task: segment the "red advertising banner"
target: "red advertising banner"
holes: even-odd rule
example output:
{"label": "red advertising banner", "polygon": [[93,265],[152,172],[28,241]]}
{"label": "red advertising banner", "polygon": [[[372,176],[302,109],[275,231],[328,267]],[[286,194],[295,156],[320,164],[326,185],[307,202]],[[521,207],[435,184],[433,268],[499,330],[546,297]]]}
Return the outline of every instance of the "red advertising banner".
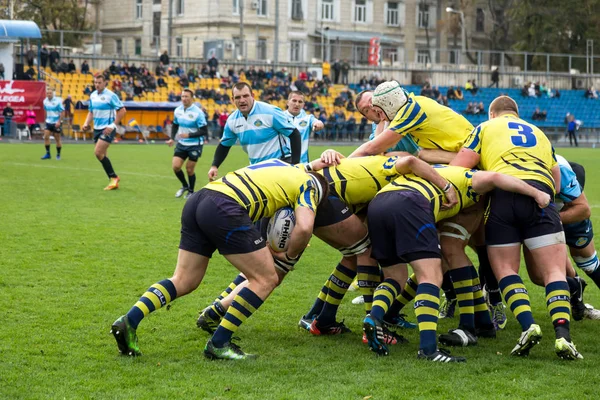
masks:
{"label": "red advertising banner", "polygon": [[[14,111],[14,121],[18,123],[26,123],[26,118],[25,113],[31,106],[36,115],[36,123],[44,123],[44,116],[43,101],[45,97],[46,83],[42,81],[0,81],[0,111],[2,111],[10,102],[10,106]],[[3,121],[2,113],[0,112],[0,119]]]}
{"label": "red advertising banner", "polygon": [[372,66],[379,66],[380,62],[380,40],[378,37],[374,37],[370,39],[369,44],[369,49],[368,64]]}

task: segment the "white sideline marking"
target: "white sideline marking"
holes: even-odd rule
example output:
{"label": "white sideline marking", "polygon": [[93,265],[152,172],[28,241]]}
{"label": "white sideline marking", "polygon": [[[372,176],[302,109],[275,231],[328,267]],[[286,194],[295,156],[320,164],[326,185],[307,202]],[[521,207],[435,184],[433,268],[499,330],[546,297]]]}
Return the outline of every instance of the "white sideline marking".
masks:
{"label": "white sideline marking", "polygon": [[[89,168],[84,168],[70,167],[50,165],[45,165],[25,163],[9,162],[3,162],[0,164],[19,166],[29,167],[46,168],[54,169],[71,170],[78,171],[95,172],[102,171],[101,167],[95,169]],[[119,175],[131,175],[147,177],[168,179],[172,179],[172,176],[142,173],[137,172],[119,171]]]}

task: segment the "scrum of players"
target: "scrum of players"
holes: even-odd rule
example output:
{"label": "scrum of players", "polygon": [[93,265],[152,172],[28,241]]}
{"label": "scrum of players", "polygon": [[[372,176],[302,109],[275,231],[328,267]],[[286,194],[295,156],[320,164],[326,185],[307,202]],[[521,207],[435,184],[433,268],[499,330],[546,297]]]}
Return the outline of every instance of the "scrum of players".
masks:
{"label": "scrum of players", "polygon": [[[314,335],[337,335],[350,331],[337,317],[338,307],[355,278],[364,300],[363,341],[376,355],[388,355],[392,345],[406,342],[396,328],[419,328],[418,358],[432,362],[463,362],[467,360],[437,346],[472,346],[482,339],[493,339],[506,324],[503,299],[523,330],[510,354],[525,357],[542,339],[541,327],[534,320],[528,292],[518,273],[522,247],[531,282],[545,287],[547,309],[555,329],[555,352],[560,358],[574,360],[583,358],[570,336],[571,319],[600,319],[599,312],[583,302],[584,281],[578,276],[567,255],[600,287],[600,268],[594,245],[589,206],[583,192],[585,177],[583,167],[556,156],[548,138],[537,127],[520,119],[516,102],[508,96],[497,97],[489,106],[489,120],[474,128],[464,117],[432,100],[406,92],[397,82],[391,81],[357,95],[356,108],[374,124],[372,139],[355,150],[348,158],[330,149],[311,162],[299,162],[313,123],[298,125],[278,108],[256,101],[248,84],[234,85],[232,98],[238,109],[229,118],[209,172],[210,182],[187,200],[182,213],[182,228],[177,265],[172,277],[153,284],[126,314],[114,321],[111,331],[122,355],[140,356],[136,330],[144,316],[197,289],[216,249],[241,273],[200,315],[196,325],[211,334],[203,352],[207,358],[239,360],[254,357],[232,342],[233,335],[295,267],[313,234],[341,253],[341,259],[319,292],[311,309],[300,319],[299,326]],[[295,223],[284,251],[274,251],[267,225],[268,219],[293,218]],[[217,177],[219,167],[236,141],[240,142],[250,158],[250,166]],[[448,305],[459,308],[458,327],[437,336],[442,284]],[[413,300],[417,324],[412,324],[403,318],[401,309]],[[465,252],[467,245],[475,249],[479,259],[479,273]]]}

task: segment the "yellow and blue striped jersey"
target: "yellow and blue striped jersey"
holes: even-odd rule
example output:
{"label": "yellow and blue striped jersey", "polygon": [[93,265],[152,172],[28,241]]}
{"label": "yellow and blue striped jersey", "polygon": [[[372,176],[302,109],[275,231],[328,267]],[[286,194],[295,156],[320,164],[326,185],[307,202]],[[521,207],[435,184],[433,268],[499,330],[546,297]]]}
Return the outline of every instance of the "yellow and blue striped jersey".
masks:
{"label": "yellow and blue striped jersey", "polygon": [[277,210],[283,207],[288,206],[293,208],[306,207],[316,213],[318,202],[317,190],[309,175],[301,168],[291,165],[277,159],[265,161],[228,173],[222,178],[207,184],[204,188],[223,193],[234,199],[247,210],[250,217],[254,222],[266,217],[272,217]]}
{"label": "yellow and blue striped jersey", "polygon": [[403,135],[410,133],[418,146],[425,149],[439,149],[451,152],[458,152],[473,129],[472,124],[465,118],[451,109],[440,104],[433,100],[423,96],[416,96],[411,93],[405,106],[400,109],[388,128],[397,133]]}
{"label": "yellow and blue striped jersey", "polygon": [[552,145],[543,132],[535,126],[524,121],[513,115],[505,115],[485,122],[475,128],[463,146],[480,154],[480,165],[482,169],[506,174],[524,180],[534,180],[545,184],[554,190],[555,183],[550,169],[557,164]]}
{"label": "yellow and blue striped jersey", "polygon": [[462,167],[442,165],[433,165],[437,172],[445,179],[453,185],[458,196],[458,204],[451,209],[447,210],[441,210],[441,205],[445,200],[445,196],[442,190],[430,182],[413,174],[400,175],[389,184],[383,188],[379,193],[401,190],[407,190],[420,193],[429,201],[431,202],[435,220],[438,221],[451,217],[459,213],[462,209],[470,207],[479,201],[481,196],[473,190],[472,183],[472,176],[479,170],[474,170]]}
{"label": "yellow and blue striped jersey", "polygon": [[339,165],[326,168],[319,172],[328,180],[330,189],[330,194],[334,194],[340,198],[345,204],[351,207],[364,205],[372,200],[376,193],[389,183],[398,174],[395,168],[395,163],[399,157],[395,156],[391,157],[385,156],[369,156],[365,157],[349,158],[342,159]]}

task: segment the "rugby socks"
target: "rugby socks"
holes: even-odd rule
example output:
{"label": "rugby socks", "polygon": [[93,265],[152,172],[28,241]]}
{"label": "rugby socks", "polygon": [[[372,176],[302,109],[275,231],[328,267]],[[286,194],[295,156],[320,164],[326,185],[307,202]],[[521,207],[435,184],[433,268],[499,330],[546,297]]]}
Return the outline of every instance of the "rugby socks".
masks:
{"label": "rugby socks", "polygon": [[460,315],[459,322],[459,327],[468,330],[473,333],[475,331],[474,308],[473,290],[470,266],[460,268],[451,270],[449,272],[453,285],[458,301],[458,306]]}
{"label": "rugby socks", "polygon": [[305,314],[304,318],[313,318],[319,315],[322,310],[329,291],[328,286],[330,281],[328,279],[325,284],[321,289],[318,296],[310,310]]}
{"label": "rugby socks", "polygon": [[215,300],[207,310],[206,313],[208,317],[214,321],[220,321],[223,317],[225,314],[227,310],[225,310],[220,301],[221,300]]}
{"label": "rugby socks", "polygon": [[422,283],[418,285],[415,300],[415,312],[417,319],[420,335],[420,343],[419,348],[427,355],[434,353],[437,349],[436,333],[439,314],[439,306],[440,302],[439,297],[440,288],[433,284],[429,283]]}
{"label": "rugby socks", "polygon": [[441,287],[444,292],[447,301],[452,301],[456,300],[456,296],[449,271],[448,271],[444,273],[443,278],[442,287]]}
{"label": "rugby socks", "polygon": [[57,151],[57,155],[60,156],[62,147],[58,147],[57,145],[56,149]]}
{"label": "rugby socks", "polygon": [[531,325],[535,323],[533,317],[530,305],[530,301],[527,290],[524,285],[522,280],[519,275],[516,274],[512,275],[508,275],[499,281],[499,286],[506,303],[513,313],[521,325],[523,331],[526,331]]}
{"label": "rugby socks", "polygon": [[390,307],[386,315],[386,320],[393,317],[398,316],[400,312],[409,302],[413,300],[416,294],[417,287],[416,278],[414,272],[408,279],[403,289],[398,295]]}
{"label": "rugby socks", "polygon": [[[493,326],[490,313],[483,294],[481,287],[480,279],[474,266],[469,266],[471,275],[473,294],[474,316],[475,324],[476,328],[492,328]],[[498,290],[498,296],[499,294],[499,288]]]}
{"label": "rugby socks", "polygon": [[381,277],[378,265],[374,266],[364,265],[359,265],[357,268],[357,276],[360,292],[363,296],[364,302],[364,307],[367,314],[371,313],[371,309],[373,301],[373,296],[375,289],[381,281]]}
{"label": "rugby socks", "polygon": [[320,326],[325,326],[335,322],[336,314],[340,304],[344,296],[349,288],[357,273],[357,272],[346,267],[339,263],[336,268],[329,278],[327,286],[328,286],[328,292],[321,312],[317,318]]}
{"label": "rugby socks", "polygon": [[174,285],[168,278],[153,285],[147,290],[133,307],[129,311],[126,315],[132,328],[137,329],[140,321],[150,313],[164,306],[174,300],[178,296]]}
{"label": "rugby socks", "polygon": [[502,299],[497,279],[493,273],[487,252],[487,246],[478,246],[476,248],[479,261],[479,275],[481,280],[485,285],[488,294],[488,298],[491,305],[494,306],[502,302]]}
{"label": "rugby socks", "polygon": [[175,174],[176,176],[182,184],[182,187],[188,187],[188,184],[185,178],[185,175],[183,171],[181,170],[179,170],[175,172]]}
{"label": "rugby socks", "polygon": [[50,145],[45,145],[46,152],[49,156],[50,154]]}
{"label": "rugby socks", "polygon": [[191,174],[193,175],[188,175],[189,183],[189,190],[190,192],[194,192],[195,182],[196,182],[196,178],[195,174]]}
{"label": "rugby socks", "polygon": [[600,288],[600,263],[596,251],[594,253],[591,257],[582,257],[574,256],[573,259],[578,267],[582,270],[593,280],[596,285]]}
{"label": "rugby socks", "polygon": [[569,341],[571,341],[569,329],[570,329],[570,315],[571,311],[570,304],[570,298],[569,285],[564,281],[555,281],[546,285],[546,300],[547,308],[552,320],[554,326],[557,339],[562,337]]}
{"label": "rugby socks", "polygon": [[223,299],[229,295],[236,287],[245,281],[246,281],[246,278],[241,274],[239,274],[229,285],[215,300],[215,302],[217,302]]}
{"label": "rugby socks", "polygon": [[100,161],[106,173],[109,178],[116,178],[117,176],[113,169],[112,165],[109,159],[106,156],[101,160]]}
{"label": "rugby socks", "polygon": [[375,290],[373,300],[372,308],[370,314],[372,318],[381,321],[386,313],[387,313],[391,305],[401,291],[401,286],[395,280],[388,278],[383,281]]}
{"label": "rugby socks", "polygon": [[219,326],[212,337],[212,342],[215,347],[220,348],[224,347],[230,340],[241,324],[249,317],[263,304],[263,300],[259,297],[250,289],[247,287],[242,289],[234,299],[231,306],[228,309]]}

